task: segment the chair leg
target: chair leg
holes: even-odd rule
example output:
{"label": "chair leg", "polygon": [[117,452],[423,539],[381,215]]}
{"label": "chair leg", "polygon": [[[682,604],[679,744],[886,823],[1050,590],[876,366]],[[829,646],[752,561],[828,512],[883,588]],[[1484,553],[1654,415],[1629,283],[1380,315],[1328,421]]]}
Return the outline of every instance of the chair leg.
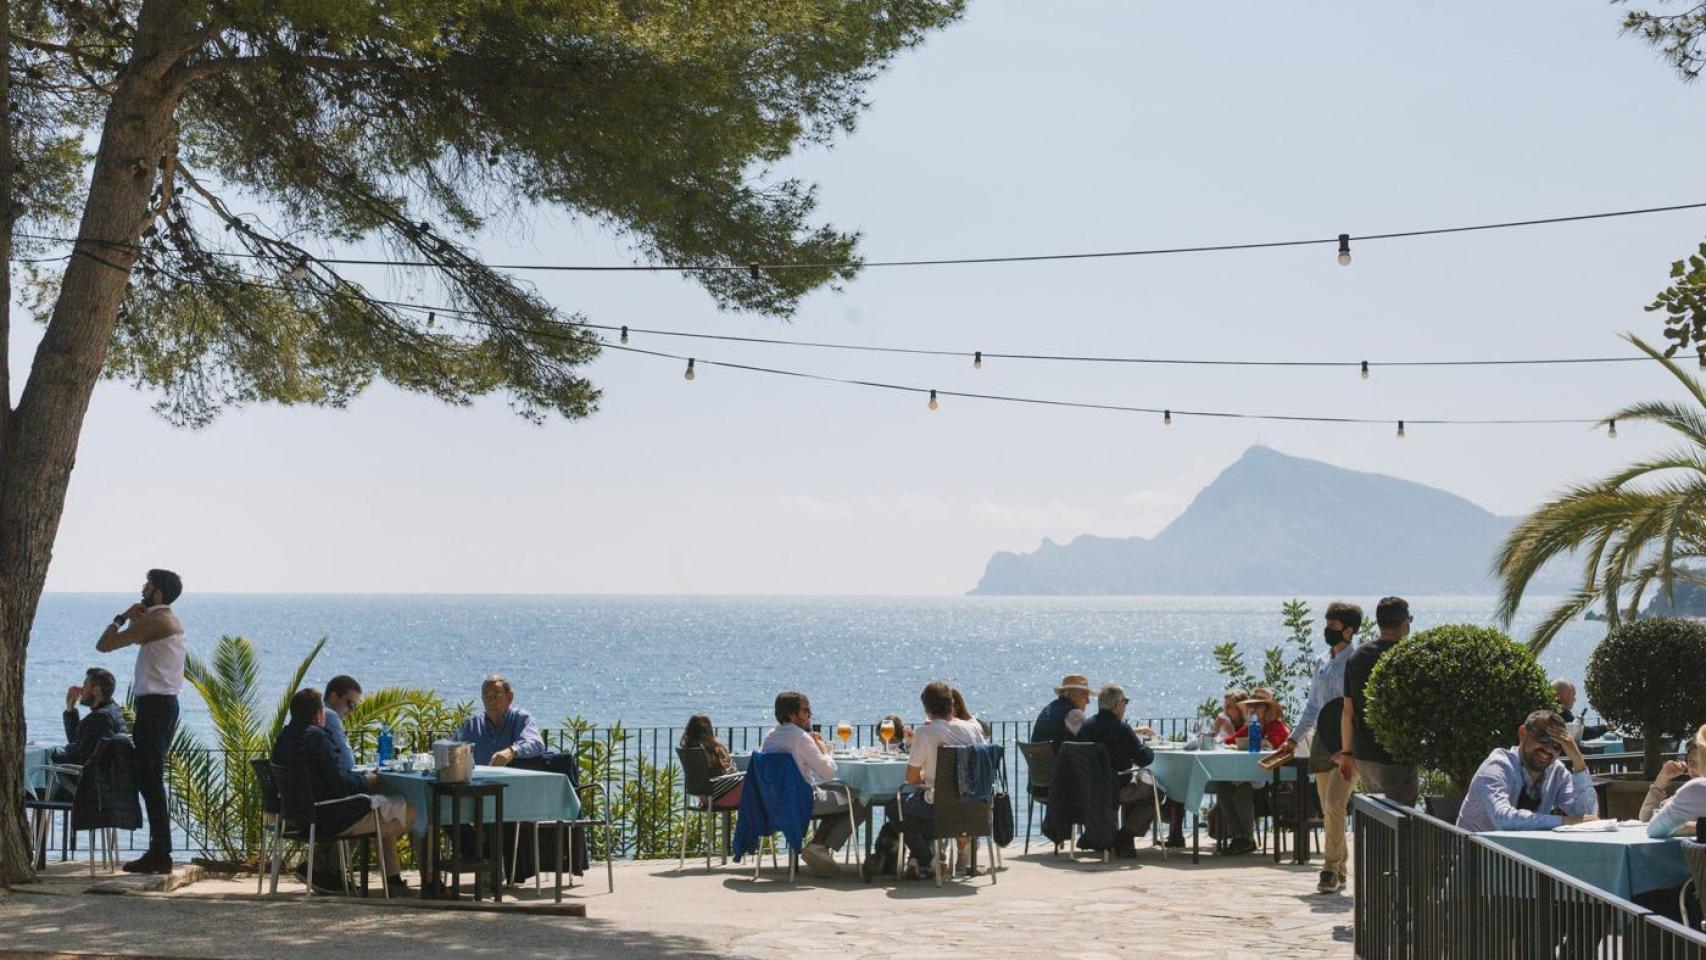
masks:
{"label": "chair leg", "polygon": [[1034,799],[1028,800],[1027,807],[1027,815],[1024,848],[1024,854],[1028,855],[1029,844],[1031,837],[1035,805]]}
{"label": "chair leg", "polygon": [[682,812],[682,820],[681,837],[678,860],[677,873],[679,873],[684,869],[687,841],[689,814],[688,798],[684,796]]}
{"label": "chair leg", "polygon": [[992,883],[993,884],[998,882],[998,874],[1000,867],[1000,857],[999,848],[994,839],[993,834],[986,838],[989,845],[990,857],[989,872]]}
{"label": "chair leg", "polygon": [[607,892],[613,894],[614,886],[613,861],[614,849],[611,834],[613,827],[612,823],[608,818],[605,822],[607,878]]}
{"label": "chair leg", "polygon": [[718,817],[708,801],[701,820],[704,825],[705,857],[707,874],[712,871],[712,864],[713,848],[716,844]]}
{"label": "chair leg", "polygon": [[278,881],[282,866],[283,853],[282,832],[282,817],[275,819],[273,827],[273,837],[271,847],[272,858],[270,868],[270,876],[269,895],[277,895]]}
{"label": "chair leg", "polygon": [[[347,896],[351,893],[350,880],[350,871],[346,841],[340,839],[335,842],[339,856],[340,877],[343,893]],[[310,865],[310,880],[311,878],[312,865]]]}
{"label": "chair leg", "polygon": [[934,877],[935,885],[940,889],[943,885],[943,868],[946,852],[943,845],[943,840],[932,840],[934,854],[933,859]]}
{"label": "chair leg", "polygon": [[268,828],[272,825],[263,818],[262,829],[260,835],[260,848],[257,855],[256,867],[257,877],[257,897],[264,893],[266,880],[270,870],[270,859],[268,853]]}
{"label": "chair leg", "polygon": [[[391,874],[388,872],[385,856],[385,849],[388,845],[384,836],[378,814],[375,811],[375,830],[373,840],[380,876],[380,880],[384,893],[383,898],[389,900],[389,878]],[[397,872],[401,874],[401,865],[398,864]]]}
{"label": "chair leg", "polygon": [[311,898],[313,894],[314,866],[314,856],[316,848],[316,826],[311,821],[305,873],[306,879],[306,898]]}

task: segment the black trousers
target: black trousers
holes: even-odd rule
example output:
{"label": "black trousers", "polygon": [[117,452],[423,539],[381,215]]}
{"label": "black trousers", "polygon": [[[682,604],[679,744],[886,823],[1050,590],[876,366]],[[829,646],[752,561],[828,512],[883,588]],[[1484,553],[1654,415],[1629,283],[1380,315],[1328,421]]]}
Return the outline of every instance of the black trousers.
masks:
{"label": "black trousers", "polygon": [[169,855],[172,849],[171,828],[164,783],[167,751],[179,720],[179,705],[177,696],[152,694],[135,697],[136,726],[133,735],[136,783],[147,815],[149,831],[149,853]]}

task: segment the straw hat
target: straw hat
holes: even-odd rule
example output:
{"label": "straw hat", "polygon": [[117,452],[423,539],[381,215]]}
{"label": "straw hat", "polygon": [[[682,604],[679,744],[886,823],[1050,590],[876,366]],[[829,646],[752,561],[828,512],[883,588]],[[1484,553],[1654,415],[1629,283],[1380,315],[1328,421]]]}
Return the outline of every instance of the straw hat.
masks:
{"label": "straw hat", "polygon": [[1068,691],[1080,691],[1087,694],[1092,693],[1087,676],[1072,674],[1064,677],[1060,684],[1053,689],[1057,695],[1063,695]]}
{"label": "straw hat", "polygon": [[1271,691],[1264,689],[1258,689],[1247,699],[1240,701],[1240,706],[1248,707],[1265,705],[1272,708],[1276,713],[1283,714],[1283,707],[1274,696]]}

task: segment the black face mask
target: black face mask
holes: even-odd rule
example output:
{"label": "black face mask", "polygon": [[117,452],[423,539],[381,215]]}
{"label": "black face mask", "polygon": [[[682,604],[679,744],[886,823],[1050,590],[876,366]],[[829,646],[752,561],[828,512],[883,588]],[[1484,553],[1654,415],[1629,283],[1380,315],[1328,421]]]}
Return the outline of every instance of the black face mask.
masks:
{"label": "black face mask", "polygon": [[1342,630],[1337,630],[1331,627],[1324,628],[1324,633],[1328,647],[1335,646],[1344,641],[1344,634]]}

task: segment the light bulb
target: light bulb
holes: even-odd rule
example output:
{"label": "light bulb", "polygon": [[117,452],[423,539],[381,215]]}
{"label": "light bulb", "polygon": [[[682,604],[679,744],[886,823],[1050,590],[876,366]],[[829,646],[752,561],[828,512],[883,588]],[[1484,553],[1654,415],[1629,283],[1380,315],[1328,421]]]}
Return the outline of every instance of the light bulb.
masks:
{"label": "light bulb", "polygon": [[695,379],[695,360],[689,357],[685,372],[684,379],[691,381]]}
{"label": "light bulb", "polygon": [[629,332],[628,327],[625,325],[621,327],[620,334],[620,342],[626,345],[629,341]]}
{"label": "light bulb", "polygon": [[430,310],[426,320],[426,325],[429,329],[434,326],[436,318],[436,313]]}
{"label": "light bulb", "polygon": [[1616,421],[1613,419],[1608,422],[1608,439],[1616,439],[1617,436]]}
{"label": "light bulb", "polygon": [[1370,379],[1370,369],[1368,361],[1362,361],[1361,366],[1361,378],[1366,381],[1366,380]]}
{"label": "light bulb", "polygon": [[937,397],[937,390],[931,389],[929,395],[928,408],[932,411],[937,410],[939,405]]}
{"label": "light bulb", "polygon": [[1337,260],[1340,265],[1347,266],[1352,262],[1352,258],[1350,250],[1350,238],[1349,234],[1341,233],[1338,238],[1338,251]]}
{"label": "light bulb", "polygon": [[1397,423],[1396,437],[1400,439],[1406,437],[1404,421],[1400,420]]}
{"label": "light bulb", "polygon": [[981,351],[976,351],[974,354],[974,369],[982,369],[983,361]]}
{"label": "light bulb", "polygon": [[756,263],[749,264],[749,272],[751,279],[756,280],[760,279],[760,266]]}
{"label": "light bulb", "polygon": [[1170,426],[1172,423],[1172,419],[1170,409],[1168,410],[1164,410],[1164,414],[1163,418],[1164,426]]}

